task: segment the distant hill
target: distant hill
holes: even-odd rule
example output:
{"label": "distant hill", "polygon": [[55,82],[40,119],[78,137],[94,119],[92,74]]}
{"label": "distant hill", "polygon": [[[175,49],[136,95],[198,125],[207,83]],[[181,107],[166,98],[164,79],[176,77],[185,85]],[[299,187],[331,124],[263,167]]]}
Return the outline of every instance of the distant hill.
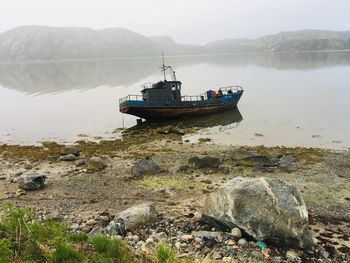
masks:
{"label": "distant hill", "polygon": [[112,28],[100,30],[95,30],[87,28],[71,27],[65,28],[41,26],[23,26],[5,32],[0,35],[0,61],[34,61],[85,59],[95,59],[119,57],[148,56],[159,55],[163,49],[167,55],[190,54],[225,53],[240,52],[274,52],[307,51],[341,50],[350,49],[350,31],[339,32],[335,31],[309,30],[304,30],[292,32],[284,32],[255,39],[226,39],[213,42],[203,45],[196,45],[180,44],[176,42],[171,38],[166,36],[153,36],[147,37],[124,28]]}
{"label": "distant hill", "polygon": [[87,28],[78,28],[74,27],[66,28],[56,28],[41,26],[22,26],[0,34],[0,60],[4,61],[23,60],[46,60],[69,59],[96,58],[104,58],[126,56],[159,55],[160,50],[159,46],[151,40],[146,37],[126,29],[118,28],[113,28],[101,30],[94,30]]}
{"label": "distant hill", "polygon": [[206,45],[207,50],[211,52],[280,52],[303,51],[313,51],[336,50],[341,50],[350,49],[350,31],[345,31],[341,32],[335,31],[309,30],[300,30],[302,31],[287,32],[283,32],[276,34],[266,36],[252,40],[246,39],[227,39],[213,42]]}

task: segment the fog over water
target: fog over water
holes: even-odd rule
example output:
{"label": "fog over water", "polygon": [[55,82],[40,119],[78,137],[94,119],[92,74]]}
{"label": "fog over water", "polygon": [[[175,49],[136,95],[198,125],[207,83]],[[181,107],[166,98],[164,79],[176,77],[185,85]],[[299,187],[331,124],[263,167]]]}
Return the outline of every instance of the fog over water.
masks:
{"label": "fog over water", "polygon": [[[185,137],[195,141],[200,137],[209,137],[218,143],[247,145],[260,145],[314,146],[338,149],[350,148],[350,125],[347,114],[350,110],[348,84],[350,80],[350,53],[343,52],[323,53],[287,54],[249,54],[167,57],[166,62],[175,68],[179,80],[183,82],[183,95],[195,95],[209,89],[216,89],[221,86],[238,84],[244,88],[245,92],[239,104],[239,111],[196,120],[197,125],[203,127],[198,134]],[[122,116],[118,110],[118,99],[129,94],[139,94],[141,84],[152,81],[157,81],[162,77],[159,71],[160,57],[153,58],[143,58],[45,63],[28,63],[4,64],[0,66],[0,97],[5,98],[0,105],[0,141],[14,143],[35,143],[41,140],[52,139],[71,142],[79,138],[77,134],[86,134],[91,137],[98,136],[117,138],[120,134],[112,132],[117,128],[134,126],[137,118],[127,115]]]}
{"label": "fog over water", "polygon": [[266,0],[262,1],[250,0],[222,0],[218,1],[208,0],[180,0],[176,1],[166,0],[130,0],[126,1],[116,0],[62,0],[58,1],[36,0],[27,1],[19,0],[0,0],[0,32],[19,26],[26,25],[71,26],[88,27],[97,29],[115,27],[123,27],[145,35],[168,35],[181,43],[205,43],[224,38],[254,38],[283,31],[290,31],[304,29],[349,30],[350,26],[350,2],[346,0],[283,0]]}

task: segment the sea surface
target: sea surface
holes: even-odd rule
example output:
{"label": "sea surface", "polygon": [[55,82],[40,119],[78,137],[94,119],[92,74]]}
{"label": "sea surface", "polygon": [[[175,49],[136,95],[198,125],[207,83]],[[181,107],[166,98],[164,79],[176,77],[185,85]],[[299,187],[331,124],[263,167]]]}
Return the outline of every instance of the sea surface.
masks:
{"label": "sea surface", "polygon": [[[240,85],[245,89],[237,110],[192,120],[190,121],[202,128],[195,135],[185,135],[184,139],[196,141],[201,137],[209,137],[216,143],[238,145],[273,145],[319,147],[334,149],[350,149],[350,53],[344,52],[321,53],[254,54],[223,54],[203,56],[180,56],[166,57],[166,64],[174,66],[178,79],[183,82],[182,95],[197,95],[209,89],[217,89],[221,86]],[[48,63],[17,63],[0,65],[0,143],[36,144],[44,140],[53,140],[70,143],[82,137],[95,138],[101,137],[118,138],[118,128],[128,128],[136,125],[136,117],[119,113],[118,108],[118,99],[129,94],[139,94],[142,83],[155,82],[163,78],[159,68],[161,57],[147,58],[56,62]]]}

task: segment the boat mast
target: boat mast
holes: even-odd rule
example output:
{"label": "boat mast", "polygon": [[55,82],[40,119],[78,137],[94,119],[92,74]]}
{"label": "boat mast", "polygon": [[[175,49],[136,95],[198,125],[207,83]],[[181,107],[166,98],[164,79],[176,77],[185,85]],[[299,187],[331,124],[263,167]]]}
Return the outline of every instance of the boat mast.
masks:
{"label": "boat mast", "polygon": [[163,71],[164,77],[164,81],[166,81],[166,72],[165,72],[167,68],[165,65],[164,56],[163,50],[162,52],[162,65],[161,70]]}
{"label": "boat mast", "polygon": [[169,69],[170,69],[173,82],[174,81],[176,81],[176,78],[175,71],[173,71],[171,66],[167,66],[165,65],[164,54],[162,50],[162,66],[160,67],[163,72],[164,77],[164,81],[166,81],[166,70]]}

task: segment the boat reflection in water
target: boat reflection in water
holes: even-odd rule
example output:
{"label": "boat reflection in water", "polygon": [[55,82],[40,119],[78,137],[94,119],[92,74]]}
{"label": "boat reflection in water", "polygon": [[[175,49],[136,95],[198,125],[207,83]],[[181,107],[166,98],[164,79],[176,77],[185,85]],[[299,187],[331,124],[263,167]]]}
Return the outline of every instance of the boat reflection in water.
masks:
{"label": "boat reflection in water", "polygon": [[125,134],[136,133],[148,130],[157,129],[162,133],[169,133],[178,134],[182,135],[183,129],[194,128],[205,129],[203,128],[219,127],[220,130],[225,130],[234,128],[238,126],[243,119],[243,118],[238,108],[234,108],[222,112],[203,115],[198,116],[194,117],[187,117],[180,120],[173,120],[157,121],[147,120],[140,123],[138,119],[138,124],[127,129],[122,133]]}
{"label": "boat reflection in water", "polygon": [[234,109],[227,110],[222,112],[205,115],[189,118],[183,119],[182,121],[185,127],[193,127],[206,128],[218,126],[221,126],[222,129],[227,129],[237,127],[243,119],[243,118],[238,108],[234,108]]}

